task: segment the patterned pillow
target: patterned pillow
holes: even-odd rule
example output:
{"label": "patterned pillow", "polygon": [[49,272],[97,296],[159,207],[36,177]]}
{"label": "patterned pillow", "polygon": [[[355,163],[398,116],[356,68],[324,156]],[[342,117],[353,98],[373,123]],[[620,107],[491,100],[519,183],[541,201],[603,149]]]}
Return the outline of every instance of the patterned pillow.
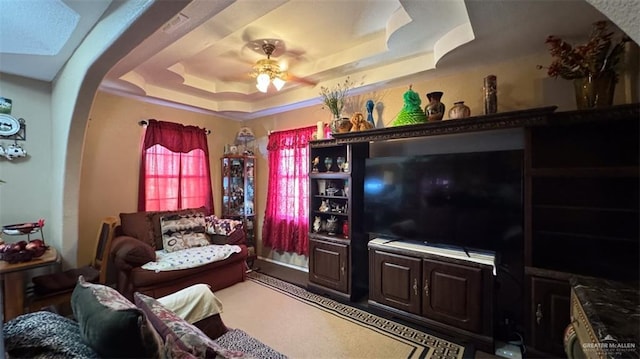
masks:
{"label": "patterned pillow", "polygon": [[228,219],[220,219],[214,215],[205,217],[206,225],[206,232],[210,234],[214,234],[228,236],[232,234],[236,230],[242,227],[243,222],[238,220]]}
{"label": "patterned pillow", "polygon": [[79,326],[81,334],[85,342],[91,346],[102,357],[124,358],[141,357],[157,358],[161,356],[162,342],[149,321],[147,321],[142,311],[113,288],[107,286],[86,282],[81,275],[72,294],[71,303],[73,314]]}
{"label": "patterned pillow", "polygon": [[216,234],[215,227],[215,223],[219,220],[217,216],[215,215],[210,215],[205,217],[205,223],[206,233],[211,234]]}
{"label": "patterned pillow", "polygon": [[160,218],[163,243],[164,250],[168,252],[172,252],[188,248],[210,245],[209,241],[205,233],[205,223],[204,214],[194,212],[187,214],[168,214]]}
{"label": "patterned pillow", "polygon": [[175,344],[179,349],[187,352],[199,358],[212,358],[220,356],[224,358],[245,358],[244,352],[229,350],[223,347],[210,338],[194,325],[189,323],[170,310],[165,307],[155,299],[137,292],[134,295],[134,300],[136,304],[146,315],[160,336],[169,340],[170,336],[175,336]]}
{"label": "patterned pillow", "polygon": [[191,208],[179,210],[163,211],[155,211],[147,212],[149,217],[153,234],[152,235],[152,239],[156,242],[155,249],[159,250],[163,249],[163,240],[162,236],[161,223],[160,218],[166,215],[177,214],[182,214],[201,213],[206,216],[209,212],[204,206],[197,208]]}
{"label": "patterned pillow", "polygon": [[[2,330],[5,348],[8,354],[7,358],[32,358],[36,357],[43,358],[70,358],[97,359],[101,357],[83,340],[78,323],[70,319],[48,311],[39,311],[21,315],[5,323]],[[0,357],[6,354],[0,350]]]}
{"label": "patterned pillow", "polygon": [[168,334],[166,338],[165,343],[164,349],[165,358],[176,359],[198,359],[198,357],[191,353],[182,349],[177,342],[177,337],[173,334]]}

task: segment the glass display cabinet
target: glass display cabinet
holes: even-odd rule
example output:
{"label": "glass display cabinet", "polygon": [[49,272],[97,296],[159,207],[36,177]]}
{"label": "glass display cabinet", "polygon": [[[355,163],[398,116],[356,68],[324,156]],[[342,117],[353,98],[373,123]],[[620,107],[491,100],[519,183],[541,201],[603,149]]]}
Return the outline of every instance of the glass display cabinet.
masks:
{"label": "glass display cabinet", "polygon": [[255,246],[255,157],[247,155],[225,155],[222,159],[222,218],[234,219],[243,221],[246,235],[247,245],[249,248],[249,260],[256,258]]}

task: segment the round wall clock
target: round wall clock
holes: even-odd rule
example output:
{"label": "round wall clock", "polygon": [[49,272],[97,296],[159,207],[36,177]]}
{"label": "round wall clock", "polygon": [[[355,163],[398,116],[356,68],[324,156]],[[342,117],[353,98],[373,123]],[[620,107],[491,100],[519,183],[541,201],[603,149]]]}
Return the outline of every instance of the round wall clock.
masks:
{"label": "round wall clock", "polygon": [[0,114],[0,136],[10,136],[16,134],[20,129],[20,124],[18,120],[14,117],[6,114]]}

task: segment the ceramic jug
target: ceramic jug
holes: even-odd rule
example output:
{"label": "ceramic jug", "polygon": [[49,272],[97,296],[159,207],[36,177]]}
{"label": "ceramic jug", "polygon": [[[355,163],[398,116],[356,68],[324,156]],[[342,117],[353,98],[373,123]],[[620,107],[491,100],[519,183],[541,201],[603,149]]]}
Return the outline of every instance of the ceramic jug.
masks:
{"label": "ceramic jug", "polygon": [[464,104],[464,101],[458,101],[460,102],[455,102],[453,107],[449,110],[449,119],[458,119],[470,117],[470,108]]}

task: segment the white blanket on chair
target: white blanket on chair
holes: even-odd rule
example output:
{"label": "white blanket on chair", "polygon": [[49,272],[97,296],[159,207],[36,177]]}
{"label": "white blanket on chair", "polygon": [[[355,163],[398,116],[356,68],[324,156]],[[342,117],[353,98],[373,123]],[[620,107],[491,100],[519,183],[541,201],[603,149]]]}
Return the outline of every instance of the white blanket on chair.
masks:
{"label": "white blanket on chair", "polygon": [[223,308],[222,303],[211,291],[209,286],[205,284],[196,284],[166,296],[157,299],[161,304],[175,313],[182,318],[192,324],[198,321],[206,318],[212,315],[222,313]]}
{"label": "white blanket on chair", "polygon": [[233,254],[241,252],[241,247],[236,245],[226,245],[211,245],[200,247],[195,247],[172,252],[166,252],[163,250],[156,251],[156,261],[146,263],[140,268],[157,272],[162,271],[168,271],[192,268],[204,265],[212,262],[224,260]]}

